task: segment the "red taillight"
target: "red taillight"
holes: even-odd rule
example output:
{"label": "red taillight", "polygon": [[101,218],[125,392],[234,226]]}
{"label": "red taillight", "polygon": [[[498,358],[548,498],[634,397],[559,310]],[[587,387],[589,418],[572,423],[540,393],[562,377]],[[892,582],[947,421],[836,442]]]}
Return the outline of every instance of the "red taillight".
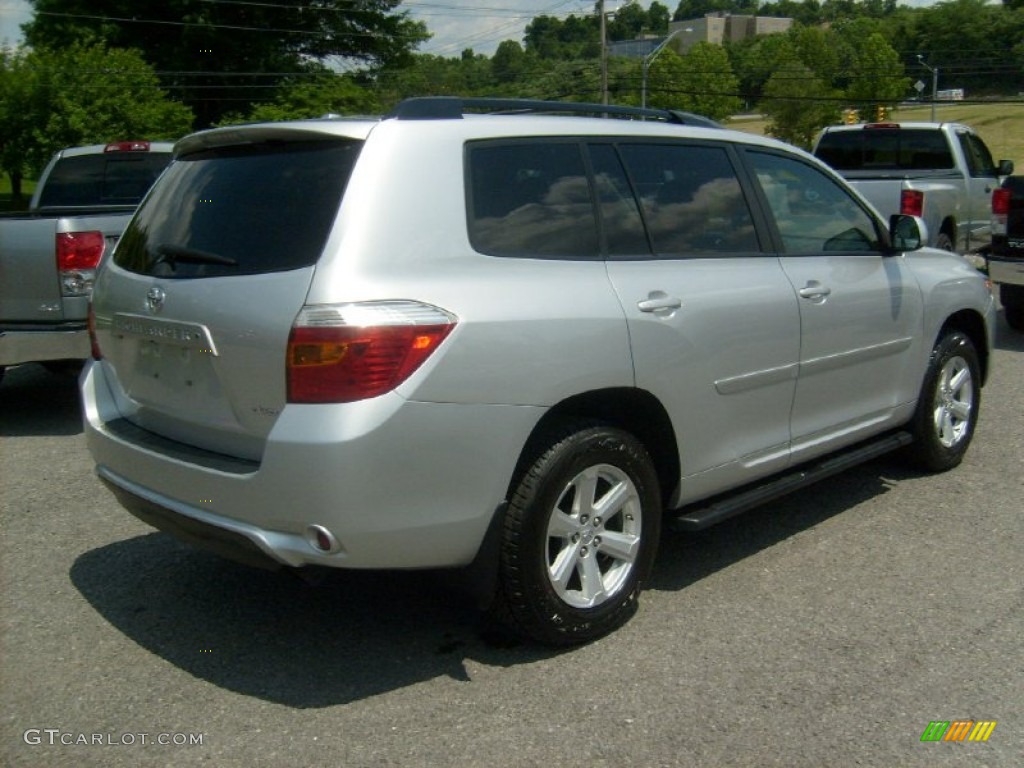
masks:
{"label": "red taillight", "polygon": [[924,199],[924,192],[917,190],[902,190],[900,200],[900,214],[920,217],[923,215]]}
{"label": "red taillight", "polygon": [[455,326],[456,319],[437,307],[409,301],[392,301],[357,304],[305,307],[296,320],[289,338],[286,361],[288,401],[295,403],[340,403],[372,398],[392,390],[408,378],[438,347]]}
{"label": "red taillight", "polygon": [[82,232],[58,233],[56,237],[56,247],[58,270],[63,271],[79,269],[95,269],[102,257],[105,246],[105,241],[102,231],[84,231]]}
{"label": "red taillight", "polygon": [[98,360],[102,359],[102,354],[99,347],[96,333],[95,314],[92,302],[90,301],[88,306],[87,317],[87,326],[91,349],[91,355],[93,359]]}
{"label": "red taillight", "polygon": [[991,204],[992,210],[991,230],[993,236],[1003,236],[1007,234],[1008,217],[1010,209],[1012,194],[1010,189],[1006,188],[998,188],[993,191]]}
{"label": "red taillight", "polygon": [[1011,190],[1007,188],[996,188],[992,194],[992,210],[993,214],[1002,215],[1008,215],[1010,210],[1011,196]]}
{"label": "red taillight", "polygon": [[105,239],[101,231],[84,231],[83,232],[61,233],[56,234],[56,257],[62,295],[68,297],[87,296],[91,291],[95,276],[95,271],[103,255],[105,247]]}

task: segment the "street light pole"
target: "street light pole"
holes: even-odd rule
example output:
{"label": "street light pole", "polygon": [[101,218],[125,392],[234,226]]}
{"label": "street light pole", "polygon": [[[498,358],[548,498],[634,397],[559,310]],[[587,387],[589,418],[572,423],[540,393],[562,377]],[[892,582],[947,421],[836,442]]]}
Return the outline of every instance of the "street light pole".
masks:
{"label": "street light pole", "polygon": [[692,28],[688,28],[678,29],[671,33],[642,60],[642,80],[641,107],[646,109],[647,103],[647,86],[649,69],[654,60],[666,47],[671,40],[679,34],[693,32]]}
{"label": "street light pole", "polygon": [[931,116],[931,121],[935,123],[936,119],[937,84],[938,82],[939,69],[930,67],[927,63],[925,63],[921,54],[917,54],[917,59],[921,65],[927,69],[932,75],[932,93]]}

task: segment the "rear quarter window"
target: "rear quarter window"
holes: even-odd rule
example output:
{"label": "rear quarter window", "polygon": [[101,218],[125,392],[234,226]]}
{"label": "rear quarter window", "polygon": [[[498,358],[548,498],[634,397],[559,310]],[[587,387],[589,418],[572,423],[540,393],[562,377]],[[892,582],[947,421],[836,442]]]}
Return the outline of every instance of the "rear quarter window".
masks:
{"label": "rear quarter window", "polygon": [[528,140],[514,143],[476,142],[468,146],[468,211],[470,240],[475,250],[489,255],[542,258],[597,258],[599,253],[595,210],[580,143],[573,141]]}
{"label": "rear quarter window", "polygon": [[133,219],[115,252],[114,263],[132,272],[170,278],[210,277],[266,273],[310,266],[318,260],[336,216],[344,190],[362,144],[351,140],[333,141],[278,142],[216,149],[180,157],[172,164]]}

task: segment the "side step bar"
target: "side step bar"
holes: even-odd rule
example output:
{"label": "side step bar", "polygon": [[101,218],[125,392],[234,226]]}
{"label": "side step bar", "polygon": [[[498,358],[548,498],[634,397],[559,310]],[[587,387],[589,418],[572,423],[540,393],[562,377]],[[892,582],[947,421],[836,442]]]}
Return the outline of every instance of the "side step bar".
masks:
{"label": "side step bar", "polygon": [[901,431],[867,443],[861,443],[841,453],[832,455],[816,464],[807,464],[792,472],[777,477],[763,484],[754,486],[735,493],[717,497],[710,502],[700,502],[690,507],[683,508],[673,522],[673,527],[678,530],[691,531],[703,529],[828,477],[898,449],[912,442],[911,433]]}

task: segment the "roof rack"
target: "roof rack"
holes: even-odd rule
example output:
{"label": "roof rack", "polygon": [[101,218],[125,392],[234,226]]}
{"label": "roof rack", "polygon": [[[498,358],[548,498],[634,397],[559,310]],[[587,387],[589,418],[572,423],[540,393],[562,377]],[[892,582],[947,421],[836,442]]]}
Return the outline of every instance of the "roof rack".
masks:
{"label": "roof rack", "polygon": [[721,124],[707,117],[677,110],[667,110],[588,103],[566,102],[528,99],[492,98],[467,98],[441,96],[408,98],[400,102],[388,116],[403,120],[461,119],[469,110],[494,114],[566,114],[638,119],[652,119],[685,125],[714,128],[723,128]]}

